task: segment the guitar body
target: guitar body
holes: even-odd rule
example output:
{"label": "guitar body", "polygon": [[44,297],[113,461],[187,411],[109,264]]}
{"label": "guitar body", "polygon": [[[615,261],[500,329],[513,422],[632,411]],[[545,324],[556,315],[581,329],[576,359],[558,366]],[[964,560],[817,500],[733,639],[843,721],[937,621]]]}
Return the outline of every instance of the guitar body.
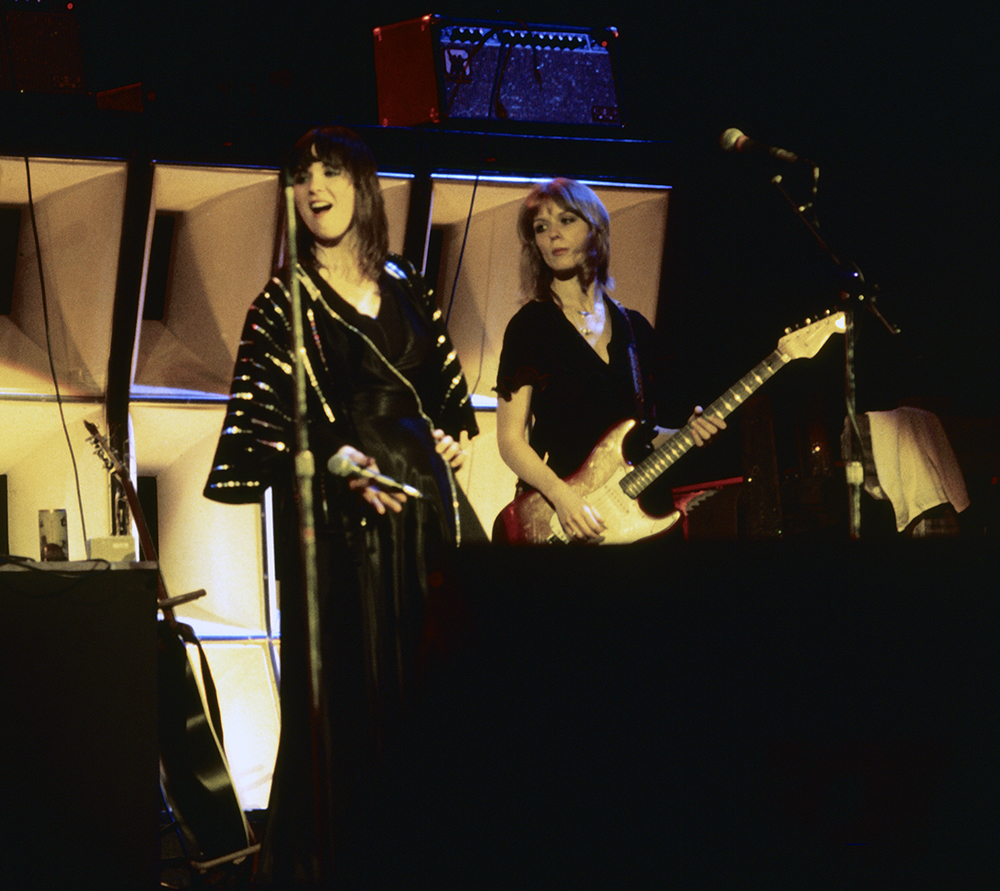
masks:
{"label": "guitar body", "polygon": [[[655,517],[646,513],[635,499],[628,496],[621,488],[620,481],[633,467],[624,459],[623,446],[626,437],[636,424],[634,420],[627,420],[612,428],[597,445],[579,470],[564,481],[600,513],[607,529],[599,544],[626,544],[664,534],[674,527],[682,517],[678,510],[662,517]],[[515,544],[533,544],[568,543],[568,539],[550,502],[537,491],[523,493],[501,511],[494,524],[493,542]]]}
{"label": "guitar body", "polygon": [[223,857],[249,848],[250,837],[246,819],[235,791],[224,750],[202,697],[181,629],[190,640],[194,634],[185,626],[171,626],[170,622],[163,620],[158,623],[159,665],[159,741],[163,788],[188,847],[197,850],[197,859],[205,861]]}

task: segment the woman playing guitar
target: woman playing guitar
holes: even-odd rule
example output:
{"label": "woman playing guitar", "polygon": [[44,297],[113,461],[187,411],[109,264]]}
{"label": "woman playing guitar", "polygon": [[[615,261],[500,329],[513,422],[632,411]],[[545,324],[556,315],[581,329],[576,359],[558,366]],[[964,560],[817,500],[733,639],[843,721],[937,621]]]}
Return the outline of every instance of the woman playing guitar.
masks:
{"label": "woman playing guitar", "polygon": [[[522,246],[521,279],[528,302],[514,315],[505,333],[498,374],[497,437],[501,457],[517,475],[521,485],[536,490],[552,505],[567,539],[596,542],[608,531],[598,507],[565,480],[582,466],[601,439],[611,428],[628,418],[645,421],[656,445],[676,432],[658,426],[652,399],[658,363],[655,335],[646,318],[611,299],[609,214],[593,190],[576,181],[560,178],[536,186],[528,195],[519,214],[518,231]],[[688,422],[694,442],[701,447],[726,425],[720,416],[704,415],[697,407]]]}

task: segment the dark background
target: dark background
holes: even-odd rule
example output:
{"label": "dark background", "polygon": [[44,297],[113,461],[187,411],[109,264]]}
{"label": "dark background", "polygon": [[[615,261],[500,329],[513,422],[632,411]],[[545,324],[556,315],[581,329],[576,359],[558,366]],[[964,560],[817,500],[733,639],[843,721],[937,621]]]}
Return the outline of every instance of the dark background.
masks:
{"label": "dark background", "polygon": [[[79,0],[74,5],[86,95],[47,97],[0,90],[0,150],[10,154],[145,155],[185,163],[278,164],[281,150],[313,124],[341,123],[360,129],[384,170],[442,170],[667,183],[672,189],[657,328],[675,372],[665,384],[673,408],[667,424],[680,425],[695,402],[707,405],[770,353],[782,332],[825,309],[856,305],[839,297],[845,280],[789,206],[810,201],[809,167],[721,151],[718,136],[729,127],[812,160],[821,171],[814,208],[820,235],[844,266],[861,269],[865,302],[857,313],[857,404],[859,411],[892,409],[903,401],[933,410],[945,420],[975,501],[991,500],[1000,447],[993,379],[998,312],[993,290],[998,242],[996,220],[997,73],[993,55],[998,13],[988,9],[949,11],[895,4],[726,4],[610,5],[589,0],[553,8],[523,3],[397,2],[342,4],[314,0],[125,3],[120,0]],[[379,127],[373,29],[429,14],[455,19],[618,28],[617,78],[623,127],[513,126],[496,120]],[[816,472],[802,464],[820,439],[825,463],[838,459],[845,412],[843,341],[835,337],[818,357],[784,372],[764,390],[762,429],[773,427],[778,475],[783,479]],[[746,475],[746,442],[731,434],[716,448],[688,458],[682,483]],[[97,98],[132,84],[140,111],[97,112]],[[895,337],[865,308],[876,294],[882,314],[903,333]],[[66,4],[47,0],[30,8],[61,13]],[[3,10],[28,8],[16,0],[0,0]],[[779,173],[787,198],[771,181]]]}
{"label": "dark background", "polygon": [[[778,172],[796,203],[809,198],[804,172],[721,152],[716,140],[728,126],[814,160],[822,171],[816,211],[823,236],[841,259],[857,263],[885,315],[905,332],[895,340],[865,317],[858,351],[860,408],[893,408],[898,397],[928,396],[947,401],[946,411],[968,415],[996,415],[990,377],[997,313],[991,291],[997,242],[994,214],[997,74],[992,55],[998,15],[994,9],[948,11],[897,4],[722,4],[623,4],[618,8],[589,0],[555,8],[524,3],[392,2],[341,4],[311,0],[124,3],[81,0],[76,4],[87,89],[91,95],[137,82],[143,84],[146,117],[168,122],[175,153],[229,152],[234,160],[273,160],[273,145],[313,123],[332,121],[369,129],[383,168],[406,167],[411,143],[378,133],[372,28],[428,14],[501,21],[619,28],[619,89],[625,127],[607,134],[647,148],[594,149],[583,140],[532,151],[489,146],[485,170],[662,181],[674,187],[661,329],[682,367],[699,383],[690,396],[707,403],[766,354],[783,328],[836,301],[840,281],[769,179]],[[480,145],[472,140],[428,162],[477,169]]]}
{"label": "dark background", "polygon": [[[0,151],[124,155],[141,149],[164,161],[276,165],[280,150],[314,123],[343,123],[361,130],[385,170],[445,170],[654,182],[673,186],[657,328],[675,370],[668,385],[678,425],[694,403],[708,404],[769,353],[783,330],[824,309],[856,305],[839,297],[845,281],[771,180],[779,172],[789,200],[797,204],[810,200],[809,168],[720,150],[717,138],[729,126],[815,161],[821,172],[814,210],[821,236],[843,264],[861,269],[865,302],[857,313],[857,404],[860,411],[895,408],[902,400],[933,410],[944,418],[962,462],[971,451],[973,500],[994,487],[998,441],[993,376],[998,313],[993,293],[996,239],[997,72],[993,56],[998,13],[991,9],[949,11],[895,4],[687,4],[612,6],[588,0],[554,8],[523,3],[393,2],[342,4],[312,0],[125,3],[120,0],[74,2],[86,96],[42,97],[0,91]],[[494,121],[379,127],[372,29],[429,14],[466,19],[617,28],[621,128],[515,127]],[[836,337],[818,357],[783,373],[765,390],[780,474],[796,473],[820,429],[832,461],[845,415],[842,340]],[[741,475],[740,437],[733,435],[709,455],[692,457],[684,482]],[[96,97],[134,83],[141,111],[93,114]],[[895,337],[865,308],[876,294],[882,314],[903,333]],[[31,9],[62,11],[66,3],[45,0]],[[3,10],[28,8],[16,0],[0,0]]]}
{"label": "dark background", "polygon": [[[856,262],[869,284],[879,285],[883,313],[904,330],[899,387],[945,394],[963,412],[996,414],[990,373],[997,318],[992,273],[998,245],[995,219],[997,126],[996,9],[948,9],[897,3],[611,4],[583,0],[567,5],[459,2],[416,3],[229,0],[131,3],[84,0],[76,5],[82,21],[88,88],[94,92],[140,81],[154,90],[161,114],[180,113],[191,130],[201,114],[208,122],[279,119],[307,122],[335,120],[361,127],[377,125],[372,28],[432,13],[465,18],[618,27],[620,35],[620,90],[625,122],[621,137],[663,143],[662,170],[634,170],[637,178],[658,178],[676,189],[671,218],[673,265],[667,272],[671,314],[687,337],[699,337],[696,350],[678,337],[677,349],[709,387],[698,399],[710,399],[765,355],[784,326],[798,322],[836,292],[814,245],[768,179],[780,171],[796,201],[808,195],[790,170],[752,164],[752,158],[722,154],[716,139],[728,126],[816,161],[822,172],[817,210],[823,234],[841,258]],[[619,175],[629,171],[590,169],[592,151],[565,149],[566,174]],[[883,400],[873,373],[859,380],[859,399]],[[874,326],[865,348],[882,348],[887,338]],[[405,160],[379,157],[385,167]]]}

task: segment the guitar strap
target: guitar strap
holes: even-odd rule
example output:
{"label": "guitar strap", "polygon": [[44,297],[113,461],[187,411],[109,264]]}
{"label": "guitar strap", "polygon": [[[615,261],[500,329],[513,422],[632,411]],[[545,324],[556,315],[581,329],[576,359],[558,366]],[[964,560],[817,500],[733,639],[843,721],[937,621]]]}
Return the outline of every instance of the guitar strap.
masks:
{"label": "guitar strap", "polygon": [[[172,629],[168,627],[163,627],[164,634],[168,634],[173,631],[182,643],[190,644],[196,647],[199,655],[201,675],[207,708],[210,720],[217,736],[220,747],[224,753],[224,744],[223,729],[217,691],[208,661],[200,641],[193,630],[189,625],[179,622],[175,622]],[[163,622],[164,626],[169,626],[170,622]]]}
{"label": "guitar strap", "polygon": [[619,302],[609,297],[609,301],[620,311],[629,333],[629,341],[627,348],[633,384],[633,389],[640,421],[646,421],[644,391],[636,341],[634,331],[628,310]]}

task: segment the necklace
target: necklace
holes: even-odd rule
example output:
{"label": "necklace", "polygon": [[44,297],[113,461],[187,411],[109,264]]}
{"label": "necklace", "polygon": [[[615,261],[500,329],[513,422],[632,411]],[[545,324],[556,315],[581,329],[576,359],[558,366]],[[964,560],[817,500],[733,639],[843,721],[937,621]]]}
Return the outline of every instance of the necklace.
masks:
{"label": "necklace", "polygon": [[599,324],[597,317],[597,305],[595,300],[594,310],[577,309],[573,309],[575,313],[583,317],[582,323],[574,323],[574,327],[586,338],[595,334],[596,332],[590,328],[590,320],[593,316],[595,320],[595,324]]}

